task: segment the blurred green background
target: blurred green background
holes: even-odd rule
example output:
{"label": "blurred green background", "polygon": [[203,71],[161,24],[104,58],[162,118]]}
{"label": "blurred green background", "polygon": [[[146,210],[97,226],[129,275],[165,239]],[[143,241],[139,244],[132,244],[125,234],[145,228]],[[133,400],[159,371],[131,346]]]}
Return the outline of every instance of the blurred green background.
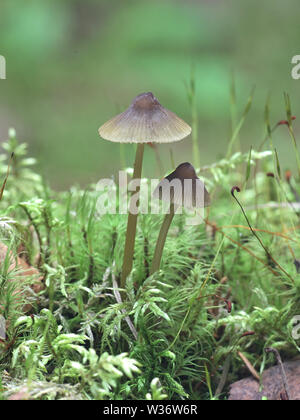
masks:
{"label": "blurred green background", "polygon": [[[38,157],[40,169],[55,188],[65,188],[74,183],[84,185],[117,172],[120,166],[120,146],[100,139],[97,132],[98,127],[108,119],[126,108],[136,95],[145,91],[152,91],[164,106],[170,109],[190,123],[191,115],[185,84],[189,81],[192,64],[195,68],[199,122],[199,140],[202,164],[211,163],[224,153],[231,132],[230,111],[230,82],[232,70],[235,74],[238,103],[240,113],[247,100],[251,87],[256,86],[254,103],[240,136],[244,150],[261,142],[264,130],[263,111],[267,96],[271,92],[271,116],[273,123],[285,117],[283,91],[290,92],[294,114],[299,116],[300,82],[291,78],[291,57],[300,53],[299,0],[245,0],[128,0],[1,0],[0,13],[0,54],[5,56],[7,61],[7,80],[0,80],[0,141],[6,140],[8,127],[15,126],[20,140],[28,142],[31,155]],[[283,167],[293,166],[294,154],[286,129],[283,127],[273,136]],[[172,146],[176,164],[186,160],[192,161],[192,144],[189,138]],[[154,151],[149,146],[146,150],[144,175],[152,176],[155,164]],[[169,146],[159,146],[165,170],[171,169]],[[125,148],[127,166],[133,165],[134,147],[128,144]],[[299,134],[300,121],[295,122],[295,132]]]}

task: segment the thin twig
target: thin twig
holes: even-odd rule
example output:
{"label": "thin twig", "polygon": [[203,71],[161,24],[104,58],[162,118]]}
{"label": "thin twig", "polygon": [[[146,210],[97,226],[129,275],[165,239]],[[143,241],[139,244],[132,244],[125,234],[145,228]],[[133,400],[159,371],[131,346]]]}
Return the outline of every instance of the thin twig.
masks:
{"label": "thin twig", "polygon": [[231,358],[231,354],[229,354],[226,359],[223,366],[223,369],[220,381],[218,385],[217,389],[215,393],[215,397],[221,394],[226,383],[227,378],[230,366]]}
{"label": "thin twig", "polygon": [[264,244],[251,225],[247,215],[242,205],[239,200],[235,195],[235,191],[240,192],[240,189],[237,187],[233,187],[231,191],[232,196],[235,200],[240,208],[252,233],[258,241],[264,250],[268,259],[273,261],[272,262],[293,282],[291,283],[295,283],[294,279],[289,275],[286,271],[273,257]]}
{"label": "thin twig", "polygon": [[[238,246],[242,249],[249,253],[250,255],[261,263],[270,271],[276,276],[280,275],[279,274],[279,273],[274,270],[259,257],[252,252],[252,250],[248,249],[248,248],[232,238],[226,234],[222,231],[222,227],[216,227],[215,225],[215,229],[222,234],[224,238],[226,238]],[[211,226],[211,223],[206,219],[205,218],[205,223]]]}
{"label": "thin twig", "polygon": [[2,199],[3,195],[8,178],[9,177],[10,169],[11,162],[14,156],[14,153],[12,153],[10,159],[9,164],[8,162],[7,172],[1,188],[0,193],[0,202]]}
{"label": "thin twig", "polygon": [[[279,232],[274,232],[263,229],[253,228],[251,228],[255,231],[266,233],[267,233],[274,236],[278,236],[291,241],[296,242],[298,242],[297,241],[284,234]],[[222,229],[227,228],[240,228],[244,229],[249,230],[251,229],[247,226],[241,225],[225,225],[221,226]]]}
{"label": "thin twig", "polygon": [[254,378],[260,381],[260,377],[258,373],[254,367],[244,354],[242,352],[238,351],[237,353],[244,363],[245,365],[248,369]]}
{"label": "thin twig", "polygon": [[267,348],[264,350],[268,353],[272,352],[275,355],[276,359],[281,371],[281,375],[284,386],[285,392],[288,399],[289,400],[291,400],[289,388],[285,371],[281,358],[281,357],[277,349],[273,348]]}

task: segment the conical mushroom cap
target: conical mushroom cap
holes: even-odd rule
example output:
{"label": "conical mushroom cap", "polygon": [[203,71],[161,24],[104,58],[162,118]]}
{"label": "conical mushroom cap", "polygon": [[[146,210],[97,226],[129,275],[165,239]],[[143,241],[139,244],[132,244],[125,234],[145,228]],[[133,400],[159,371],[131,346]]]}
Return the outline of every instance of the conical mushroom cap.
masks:
{"label": "conical mushroom cap", "polygon": [[108,121],[99,128],[99,133],[102,138],[115,142],[128,143],[146,143],[150,142],[157,143],[168,143],[178,141],[188,136],[191,132],[191,127],[175,114],[163,107],[152,93],[148,92],[137,96],[127,110]]}
{"label": "conical mushroom cap", "polygon": [[194,168],[190,163],[186,162],[181,164],[170,174],[160,182],[154,191],[153,196],[161,200],[170,202],[178,206],[183,206],[189,208],[202,208],[210,205],[210,198],[204,184],[197,176]]}

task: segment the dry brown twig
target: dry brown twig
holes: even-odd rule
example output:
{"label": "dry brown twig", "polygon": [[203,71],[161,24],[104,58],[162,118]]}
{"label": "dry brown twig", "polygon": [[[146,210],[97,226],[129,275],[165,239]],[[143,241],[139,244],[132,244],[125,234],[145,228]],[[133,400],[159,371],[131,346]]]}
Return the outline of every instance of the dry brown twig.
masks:
{"label": "dry brown twig", "polygon": [[244,363],[245,365],[248,369],[254,378],[260,381],[260,377],[258,373],[254,367],[248,359],[242,352],[238,351],[237,353]]}

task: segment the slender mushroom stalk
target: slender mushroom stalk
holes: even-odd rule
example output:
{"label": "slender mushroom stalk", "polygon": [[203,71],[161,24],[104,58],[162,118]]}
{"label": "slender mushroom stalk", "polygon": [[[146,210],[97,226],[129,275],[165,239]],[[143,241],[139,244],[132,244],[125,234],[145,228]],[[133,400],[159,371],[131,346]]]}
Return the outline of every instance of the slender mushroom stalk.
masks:
{"label": "slender mushroom stalk", "polygon": [[161,227],[157,241],[151,267],[150,274],[151,275],[157,271],[159,270],[162,256],[163,250],[168,232],[170,226],[174,217],[175,213],[175,207],[173,203],[171,203],[170,206],[169,213],[166,213],[166,214]]}
{"label": "slender mushroom stalk", "polygon": [[[159,270],[163,251],[168,232],[176,211],[179,206],[184,206],[190,208],[199,208],[209,206],[210,202],[209,194],[201,180],[197,177],[194,167],[189,163],[187,162],[180,165],[170,174],[159,183],[155,190],[153,195],[161,200],[169,200],[170,204],[169,212],[166,214],[160,230],[155,249],[150,272],[150,276]],[[166,194],[167,191],[170,194]]]}
{"label": "slender mushroom stalk", "polygon": [[[127,110],[113,118],[100,127],[99,133],[102,138],[115,142],[126,143],[139,143],[137,148],[134,169],[133,179],[140,179],[141,175],[144,146],[145,143],[168,143],[178,141],[188,136],[191,132],[191,128],[181,119],[177,115],[163,107],[152,93],[148,92],[137,96]],[[132,213],[132,197],[130,201],[123,262],[120,287],[125,289],[126,279],[132,270],[137,221],[138,216],[137,212]],[[140,185],[138,185],[136,191],[134,192],[135,196],[139,193]]]}
{"label": "slender mushroom stalk", "polygon": [[[135,238],[136,234],[137,218],[137,214],[132,214],[132,202],[130,199],[130,205],[127,224],[127,228],[125,244],[122,270],[121,279],[121,288],[125,288],[126,280],[132,269],[134,252]],[[137,145],[136,157],[134,167],[133,179],[141,179],[142,164],[144,149],[144,144],[141,143]],[[136,192],[132,192],[132,195],[138,193],[140,189],[140,186],[138,186]],[[139,203],[136,204],[139,205]]]}

